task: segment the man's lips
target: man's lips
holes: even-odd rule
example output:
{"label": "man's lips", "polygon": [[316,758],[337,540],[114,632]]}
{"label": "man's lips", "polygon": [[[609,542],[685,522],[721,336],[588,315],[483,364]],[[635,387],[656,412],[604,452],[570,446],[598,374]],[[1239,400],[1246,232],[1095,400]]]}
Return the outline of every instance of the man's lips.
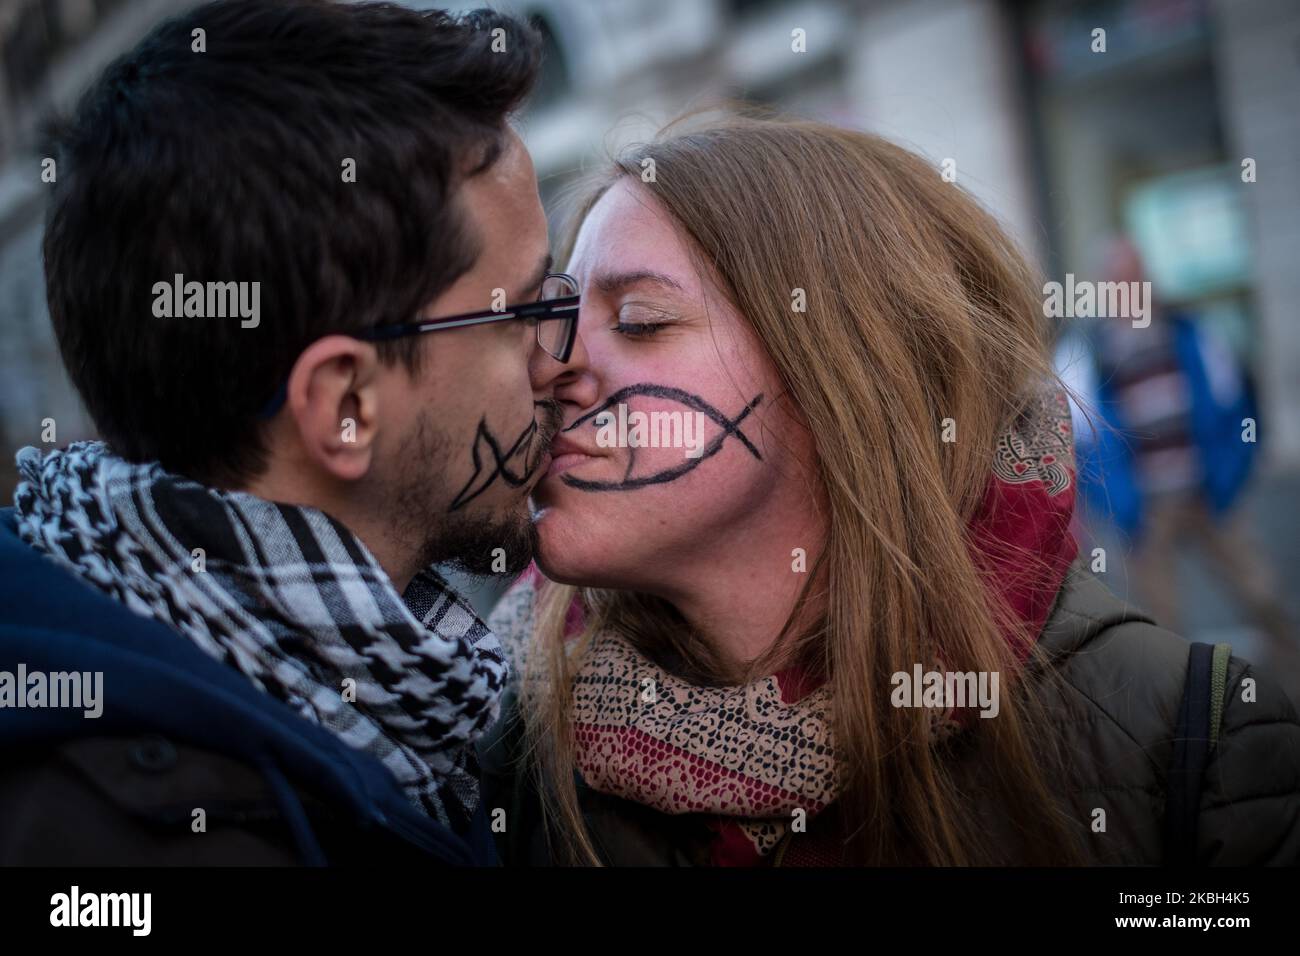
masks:
{"label": "man's lips", "polygon": [[550,448],[551,461],[545,477],[551,477],[590,461],[606,456],[589,451],[564,436],[557,436]]}

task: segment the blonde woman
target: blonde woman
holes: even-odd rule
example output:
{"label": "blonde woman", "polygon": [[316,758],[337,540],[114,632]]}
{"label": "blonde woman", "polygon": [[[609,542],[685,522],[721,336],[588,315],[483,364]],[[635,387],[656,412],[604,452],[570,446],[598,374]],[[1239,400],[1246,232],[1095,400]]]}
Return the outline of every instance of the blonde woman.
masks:
{"label": "blonde woman", "polygon": [[[512,652],[518,683],[504,718],[482,752],[486,806],[507,812],[499,847],[506,863],[707,865],[1157,863],[1179,854],[1214,863],[1294,862],[1300,852],[1300,724],[1283,692],[1235,657],[1228,662],[1217,740],[1204,775],[1188,773],[1173,741],[1189,663],[1188,644],[1113,597],[1077,556],[1069,528],[1075,489],[1068,408],[1048,373],[1039,283],[992,219],[918,157],[873,136],[806,122],[738,118],[669,134],[617,162],[582,198],[568,264],[582,291],[578,346],[555,391],[566,417],[548,474],[536,491],[539,562],[503,599],[491,621]],[[1165,813],[1173,766],[1180,814]]]}

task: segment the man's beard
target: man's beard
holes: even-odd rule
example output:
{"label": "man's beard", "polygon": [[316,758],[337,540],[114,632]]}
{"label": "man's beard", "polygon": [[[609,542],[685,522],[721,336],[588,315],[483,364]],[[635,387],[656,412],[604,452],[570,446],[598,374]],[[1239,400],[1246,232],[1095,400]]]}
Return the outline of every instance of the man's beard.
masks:
{"label": "man's beard", "polygon": [[[514,576],[526,568],[538,549],[538,535],[526,497],[521,499],[509,513],[476,514],[444,510],[430,493],[430,483],[437,479],[433,471],[452,458],[449,440],[434,428],[427,413],[421,415],[411,436],[404,443],[398,458],[399,477],[388,498],[390,519],[404,528],[403,539],[419,535],[412,543],[416,550],[418,567],[425,568],[432,564],[447,564],[475,577],[502,573]],[[540,418],[527,458],[530,468],[538,467],[562,423],[562,411],[557,401],[536,403]]]}
{"label": "man's beard", "polygon": [[525,569],[532,560],[538,548],[538,533],[525,502],[521,514],[505,516],[448,516],[436,543],[431,541],[424,555],[425,566],[430,563],[447,563],[468,574],[475,576],[487,576],[496,573],[515,575]]}

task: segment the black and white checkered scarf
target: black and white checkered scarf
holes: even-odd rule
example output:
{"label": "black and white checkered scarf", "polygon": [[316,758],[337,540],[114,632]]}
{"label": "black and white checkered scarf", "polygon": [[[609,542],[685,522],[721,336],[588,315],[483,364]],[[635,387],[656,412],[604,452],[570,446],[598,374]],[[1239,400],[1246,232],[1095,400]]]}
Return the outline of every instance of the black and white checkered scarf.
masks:
{"label": "black and white checkered scarf", "polygon": [[379,757],[420,808],[444,824],[461,830],[479,802],[473,740],[494,722],[508,670],[496,637],[432,568],[419,573],[401,597],[367,548],[346,528],[319,510],[270,502],[247,493],[219,491],[168,473],[157,465],[133,465],[111,454],[101,442],[82,442],[45,455],[30,446],[17,455],[21,481],[14,496],[21,538],[137,613],[163,621],[306,718],[331,730],[349,745]]}

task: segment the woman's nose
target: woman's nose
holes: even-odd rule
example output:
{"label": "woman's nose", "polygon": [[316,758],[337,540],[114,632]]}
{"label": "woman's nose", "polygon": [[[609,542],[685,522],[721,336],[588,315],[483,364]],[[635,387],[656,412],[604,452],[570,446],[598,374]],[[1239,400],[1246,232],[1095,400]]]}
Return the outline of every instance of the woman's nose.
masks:
{"label": "woman's nose", "polygon": [[563,364],[539,348],[535,351],[530,368],[532,374],[534,390],[537,394],[550,397],[567,404],[575,404],[582,409],[595,402],[598,388],[597,377],[591,363],[591,357],[584,342],[583,330],[580,324],[568,361]]}

